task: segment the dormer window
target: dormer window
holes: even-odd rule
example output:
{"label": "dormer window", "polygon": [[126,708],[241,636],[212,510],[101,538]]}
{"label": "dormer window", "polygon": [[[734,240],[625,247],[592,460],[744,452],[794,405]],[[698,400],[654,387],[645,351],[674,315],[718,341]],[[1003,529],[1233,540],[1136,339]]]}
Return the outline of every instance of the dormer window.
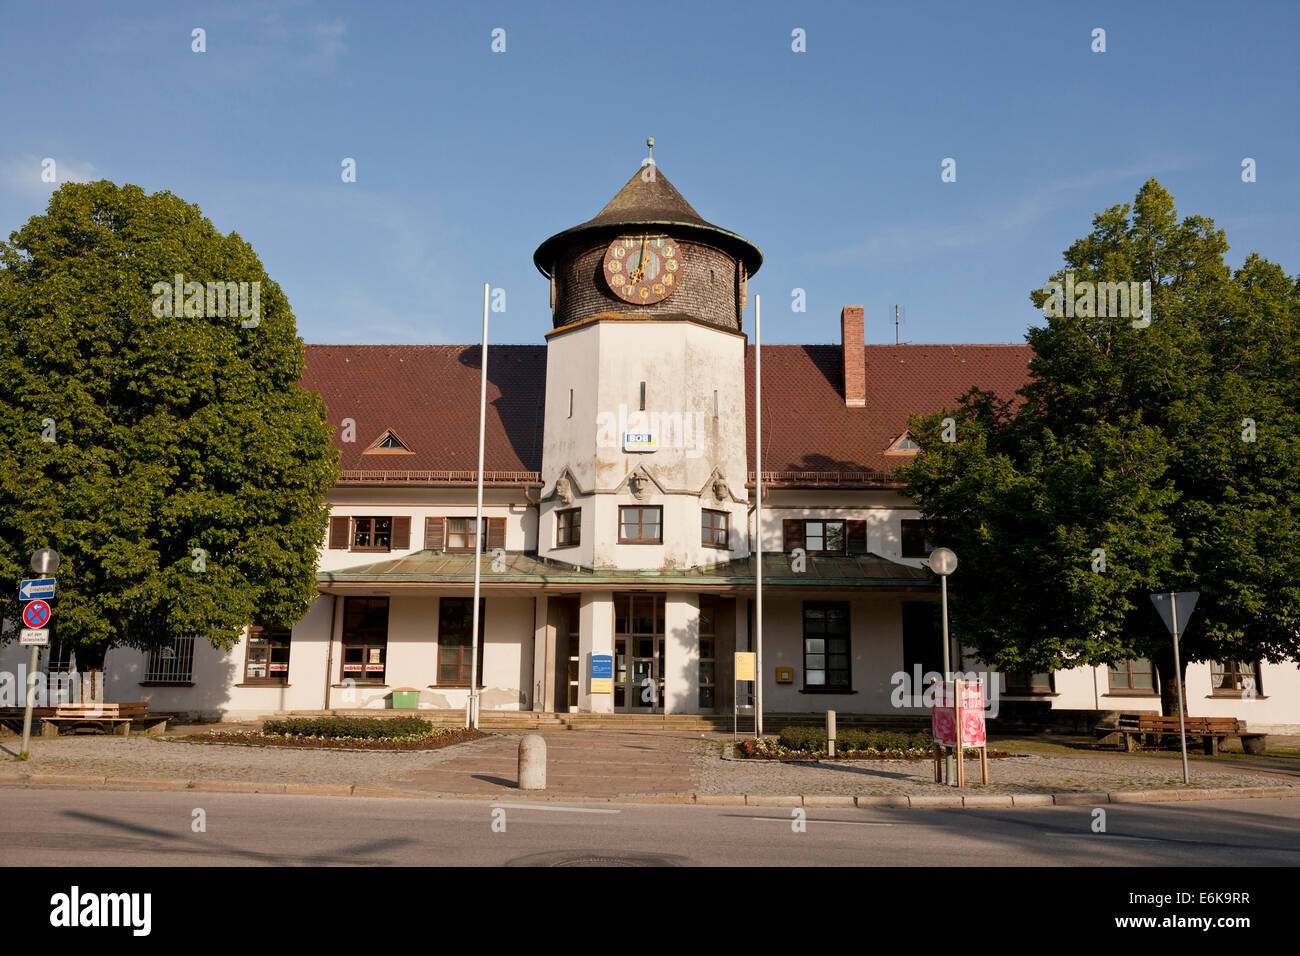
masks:
{"label": "dormer window", "polygon": [[887,454],[913,454],[920,451],[920,446],[913,437],[909,431],[906,431],[892,442],[885,452]]}
{"label": "dormer window", "polygon": [[366,450],[363,454],[415,454],[409,448],[396,434],[392,429],[386,429]]}

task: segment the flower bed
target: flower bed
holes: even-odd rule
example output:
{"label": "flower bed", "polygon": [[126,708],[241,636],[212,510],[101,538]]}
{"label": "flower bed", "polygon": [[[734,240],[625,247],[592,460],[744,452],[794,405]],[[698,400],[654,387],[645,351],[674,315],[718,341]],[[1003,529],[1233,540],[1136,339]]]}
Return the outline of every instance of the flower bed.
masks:
{"label": "flower bed", "polygon": [[487,736],[479,731],[454,728],[435,728],[427,721],[412,717],[384,719],[344,717],[324,717],[320,718],[295,718],[265,721],[262,731],[199,733],[171,739],[198,744],[218,744],[360,751],[426,751]]}
{"label": "flower bed", "polygon": [[[735,757],[774,760],[867,760],[871,759],[908,760],[933,759],[934,745],[929,732],[911,734],[885,731],[844,730],[837,736],[835,754],[828,755],[824,729],[812,727],[784,728],[777,738],[746,738],[735,744]],[[988,757],[1010,756],[1006,752],[989,750]],[[968,748],[966,754],[978,758],[978,750]]]}

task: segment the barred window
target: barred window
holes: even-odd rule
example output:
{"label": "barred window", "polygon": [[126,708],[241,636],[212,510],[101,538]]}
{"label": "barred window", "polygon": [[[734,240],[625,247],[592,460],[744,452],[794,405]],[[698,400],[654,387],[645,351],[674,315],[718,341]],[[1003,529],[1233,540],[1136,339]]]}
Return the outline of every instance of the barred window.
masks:
{"label": "barred window", "polygon": [[149,652],[144,683],[191,683],[193,679],[193,660],[195,639],[193,635],[177,636],[171,645],[155,649]]}

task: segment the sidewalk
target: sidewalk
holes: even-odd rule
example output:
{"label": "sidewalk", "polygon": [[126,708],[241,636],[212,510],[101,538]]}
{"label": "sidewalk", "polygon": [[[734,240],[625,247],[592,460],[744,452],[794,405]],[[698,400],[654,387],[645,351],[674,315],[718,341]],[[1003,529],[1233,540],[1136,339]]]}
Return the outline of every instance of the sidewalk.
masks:
{"label": "sidewalk", "polygon": [[[548,750],[546,791],[522,792],[515,787],[519,734],[500,734],[434,751],[359,753],[193,744],[156,738],[90,736],[33,739],[30,761],[0,760],[0,785],[76,784],[93,786],[254,790],[277,792],[488,798],[627,800],[776,805],[963,805],[962,795],[934,783],[930,761],[882,761],[794,762],[739,760],[730,757],[730,735],[656,731],[542,731]],[[1141,799],[1180,799],[1235,794],[1300,795],[1300,757],[1282,755],[1257,765],[1254,758],[1191,760],[1192,787],[1184,788],[1176,754],[1131,755],[1074,749],[1038,739],[1008,743],[1016,756],[989,760],[990,785],[967,787],[965,805],[1026,805],[1059,802],[1099,803]],[[16,751],[16,738],[0,739],[1,757]]]}

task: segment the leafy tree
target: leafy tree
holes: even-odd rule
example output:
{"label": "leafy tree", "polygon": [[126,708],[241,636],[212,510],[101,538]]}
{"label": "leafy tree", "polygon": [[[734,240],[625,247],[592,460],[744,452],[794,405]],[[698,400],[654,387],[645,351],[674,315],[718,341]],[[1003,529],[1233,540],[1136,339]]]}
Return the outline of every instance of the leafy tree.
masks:
{"label": "leafy tree", "polygon": [[[1030,380],[1015,404],[972,390],[955,408],[913,422],[922,453],[899,473],[938,536],[959,554],[961,565],[953,580],[954,624],[984,660],[1008,670],[1050,670],[1146,657],[1157,663],[1166,713],[1176,712],[1172,643],[1147,596],[1155,590],[1197,590],[1201,596],[1180,647],[1183,661],[1300,660],[1300,387],[1300,283],[1255,253],[1235,273],[1224,262],[1227,240],[1210,219],[1192,215],[1179,222],[1170,193],[1150,179],[1131,204],[1113,207],[1094,217],[1093,231],[1066,250],[1057,282],[1151,282],[1150,325],[1128,315],[1055,315],[1029,330]],[[957,442],[943,442],[941,420],[955,418]],[[1049,297],[1041,288],[1030,297],[1041,308]]]}
{"label": "leafy tree", "polygon": [[[167,192],[146,195],[140,188],[103,182],[65,185],[54,194],[44,215],[34,217],[0,246],[0,310],[6,329],[0,340],[0,577],[12,597],[34,548],[50,545],[62,555],[54,626],[59,640],[77,645],[80,668],[102,666],[102,653],[114,644],[146,649],[169,645],[176,635],[199,634],[218,647],[230,647],[248,622],[292,625],[314,597],[317,550],[328,520],[322,498],[338,474],[321,397],[298,386],[304,355],[289,302],[239,234],[221,235],[196,207]],[[209,300],[206,283],[249,282],[242,304]],[[179,276],[204,285],[204,294],[187,293],[169,309],[159,290]],[[4,617],[14,620],[17,609],[11,596]]]}

